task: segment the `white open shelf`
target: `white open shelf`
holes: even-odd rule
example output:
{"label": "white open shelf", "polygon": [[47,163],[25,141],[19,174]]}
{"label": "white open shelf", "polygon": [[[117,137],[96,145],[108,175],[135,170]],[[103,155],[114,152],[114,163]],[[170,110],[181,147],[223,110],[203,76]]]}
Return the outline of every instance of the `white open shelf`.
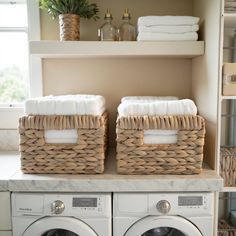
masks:
{"label": "white open shelf", "polygon": [[204,41],[173,41],[145,42],[110,42],[88,41],[62,41],[64,42],[56,41],[31,41],[30,44],[30,54],[36,56],[43,58],[59,58],[88,57],[86,56],[101,57],[133,56],[162,57],[175,57],[192,58],[197,56],[204,55]]}
{"label": "white open shelf", "polygon": [[236,13],[224,13],[224,26],[227,28],[236,28]]}
{"label": "white open shelf", "polygon": [[236,99],[236,95],[226,96],[224,95],[220,97],[222,99],[220,100],[225,100]]}
{"label": "white open shelf", "polygon": [[223,187],[223,190],[220,192],[236,192],[236,187]]}

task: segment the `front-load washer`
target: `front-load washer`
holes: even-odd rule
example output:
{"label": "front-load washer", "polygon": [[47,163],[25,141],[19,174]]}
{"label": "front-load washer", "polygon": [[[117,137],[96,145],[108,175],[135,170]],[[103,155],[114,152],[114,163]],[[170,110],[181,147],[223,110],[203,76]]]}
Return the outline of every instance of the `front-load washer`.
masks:
{"label": "front-load washer", "polygon": [[115,193],[113,196],[113,236],[213,236],[214,218],[213,195],[212,193]]}
{"label": "front-load washer", "polygon": [[112,222],[111,211],[111,194],[82,194],[54,194],[46,193],[48,194],[40,193],[12,193],[12,216],[13,236],[112,236],[111,227]]}

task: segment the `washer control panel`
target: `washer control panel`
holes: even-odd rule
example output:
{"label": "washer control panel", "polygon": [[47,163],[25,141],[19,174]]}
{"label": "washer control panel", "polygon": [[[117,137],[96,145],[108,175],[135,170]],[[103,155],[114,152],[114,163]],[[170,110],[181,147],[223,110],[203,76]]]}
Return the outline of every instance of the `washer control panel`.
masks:
{"label": "washer control panel", "polygon": [[42,215],[53,216],[57,215],[63,216],[88,217],[108,217],[111,213],[111,194],[107,193],[87,193],[89,194],[83,193],[74,194],[68,193],[69,194],[64,193],[58,194],[50,193],[46,194],[42,193],[30,193],[32,194],[24,193],[13,193],[12,197],[13,215],[17,216],[24,215]]}
{"label": "washer control panel", "polygon": [[206,196],[202,195],[198,196],[200,195],[194,195],[190,196],[179,196],[178,199],[178,205],[179,207],[192,208],[198,208],[203,207],[207,204],[207,200]]}
{"label": "washer control panel", "polygon": [[81,211],[86,212],[102,212],[103,210],[103,201],[102,197],[97,196],[97,197],[80,196],[76,196],[72,198],[72,208],[76,208],[80,210]]}
{"label": "washer control panel", "polygon": [[151,215],[181,215],[186,217],[193,216],[212,216],[214,213],[214,194],[209,192],[189,192],[167,193],[163,193],[117,193],[113,194],[113,206],[115,215],[123,215],[125,216],[131,213],[138,216]]}

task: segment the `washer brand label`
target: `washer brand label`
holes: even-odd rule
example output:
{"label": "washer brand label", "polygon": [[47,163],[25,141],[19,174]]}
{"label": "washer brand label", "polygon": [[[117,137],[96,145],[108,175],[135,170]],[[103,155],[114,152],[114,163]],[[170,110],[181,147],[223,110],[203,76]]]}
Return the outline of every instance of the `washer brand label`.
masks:
{"label": "washer brand label", "polygon": [[32,211],[32,208],[19,208],[20,211]]}

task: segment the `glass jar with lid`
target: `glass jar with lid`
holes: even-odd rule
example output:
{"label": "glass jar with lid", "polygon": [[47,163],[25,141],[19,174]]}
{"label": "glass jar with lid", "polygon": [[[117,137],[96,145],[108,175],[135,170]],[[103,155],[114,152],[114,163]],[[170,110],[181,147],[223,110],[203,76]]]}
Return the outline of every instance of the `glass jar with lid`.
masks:
{"label": "glass jar with lid", "polygon": [[129,12],[128,8],[126,8],[124,12],[122,17],[122,21],[123,21],[119,28],[119,41],[135,41],[136,39],[136,31],[134,25],[130,24],[131,16]]}
{"label": "glass jar with lid", "polygon": [[99,28],[98,32],[99,40],[102,41],[116,41],[117,39],[117,27],[113,25],[112,21],[113,19],[110,8],[109,10],[108,8],[104,18],[105,19],[105,23]]}

